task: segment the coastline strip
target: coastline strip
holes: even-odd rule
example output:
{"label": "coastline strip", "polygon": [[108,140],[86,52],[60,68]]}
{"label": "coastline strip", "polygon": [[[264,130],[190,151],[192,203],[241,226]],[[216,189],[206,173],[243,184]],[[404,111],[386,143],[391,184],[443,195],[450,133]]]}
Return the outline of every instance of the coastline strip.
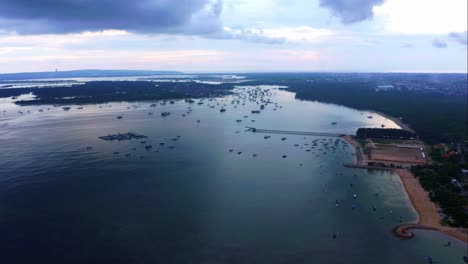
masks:
{"label": "coastline strip", "polygon": [[[416,229],[437,231],[460,240],[468,244],[468,229],[464,228],[458,228],[440,225],[441,217],[438,213],[439,210],[435,203],[430,200],[429,195],[419,182],[419,180],[407,169],[395,169],[394,171],[400,178],[407,194],[410,199],[411,204],[416,211],[419,218],[417,223],[411,223],[399,225],[392,229],[393,234],[402,239],[411,239],[415,234],[410,231]],[[355,160],[355,165],[351,167],[371,169],[366,166],[368,160],[366,155],[363,156],[361,161]],[[355,152],[360,151],[359,147],[359,143],[350,136],[345,136],[344,139],[355,148]]]}

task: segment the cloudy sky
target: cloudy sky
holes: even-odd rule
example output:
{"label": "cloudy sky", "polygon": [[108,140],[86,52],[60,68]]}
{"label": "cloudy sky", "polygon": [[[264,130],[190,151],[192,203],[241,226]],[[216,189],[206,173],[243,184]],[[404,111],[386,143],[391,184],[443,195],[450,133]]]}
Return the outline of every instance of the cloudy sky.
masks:
{"label": "cloudy sky", "polygon": [[177,70],[191,72],[341,71],[366,72],[467,72],[467,0],[138,0],[0,0],[0,72],[38,71],[84,69],[126,69]]}

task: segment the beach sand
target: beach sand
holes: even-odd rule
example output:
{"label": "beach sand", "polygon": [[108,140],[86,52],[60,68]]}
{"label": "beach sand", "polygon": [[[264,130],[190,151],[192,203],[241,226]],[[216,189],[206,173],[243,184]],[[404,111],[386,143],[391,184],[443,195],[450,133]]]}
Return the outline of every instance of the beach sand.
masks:
{"label": "beach sand", "polygon": [[429,195],[421,185],[416,177],[408,169],[399,169],[395,171],[400,177],[412,204],[418,213],[419,219],[417,224],[410,224],[402,225],[394,229],[395,232],[398,236],[400,232],[405,237],[412,236],[409,229],[425,229],[438,231],[468,243],[468,229],[464,228],[457,228],[441,225],[442,217],[437,213],[440,209],[430,200]]}
{"label": "beach sand", "polygon": [[395,123],[403,129],[409,131],[413,133],[415,133],[415,132],[408,124],[404,123],[401,119],[387,115],[381,112],[370,110],[368,111],[377,114],[386,118],[393,121]]}
{"label": "beach sand", "polygon": [[[441,217],[438,212],[440,210],[435,203],[430,200],[429,195],[419,182],[419,180],[407,169],[397,169],[393,171],[398,174],[409,197],[412,205],[417,211],[419,218],[418,222],[400,225],[393,229],[394,234],[401,238],[410,238],[415,235],[409,230],[414,229],[421,229],[438,231],[455,238],[468,243],[468,229],[464,228],[457,228],[441,225]],[[353,146],[357,149],[359,143],[350,136],[345,136],[344,139]],[[367,155],[363,155],[364,164],[367,164],[368,159]]]}

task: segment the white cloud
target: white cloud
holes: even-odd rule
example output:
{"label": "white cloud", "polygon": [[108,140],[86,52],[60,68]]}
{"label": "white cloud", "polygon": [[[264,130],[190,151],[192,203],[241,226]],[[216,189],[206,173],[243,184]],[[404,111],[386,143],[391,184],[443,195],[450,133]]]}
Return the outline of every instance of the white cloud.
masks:
{"label": "white cloud", "polygon": [[391,33],[408,34],[446,34],[449,32],[456,32],[465,31],[467,27],[467,0],[387,0],[383,5],[374,7],[374,12],[376,16],[384,20],[386,30]]}
{"label": "white cloud", "polygon": [[278,44],[288,42],[315,42],[322,41],[334,35],[333,31],[326,29],[319,29],[306,26],[300,26],[298,27],[286,27],[264,28],[259,28],[237,29],[226,27],[224,29],[227,37],[235,39],[239,39],[247,41],[274,44]]}
{"label": "white cloud", "polygon": [[299,27],[283,27],[267,29],[263,29],[263,34],[268,37],[283,38],[290,42],[313,42],[322,40],[333,35],[334,35],[333,31],[326,29],[318,29],[306,26]]}

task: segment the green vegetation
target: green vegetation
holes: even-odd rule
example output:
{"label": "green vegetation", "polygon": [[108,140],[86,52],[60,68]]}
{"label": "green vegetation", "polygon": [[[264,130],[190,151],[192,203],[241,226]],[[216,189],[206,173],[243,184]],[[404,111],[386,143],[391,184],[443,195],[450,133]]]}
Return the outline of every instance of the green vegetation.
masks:
{"label": "green vegetation", "polygon": [[389,139],[374,138],[376,139],[372,139],[372,143],[373,142],[377,144],[400,144],[405,143],[405,141]]}
{"label": "green vegetation", "polygon": [[307,100],[317,100],[323,102],[339,104],[362,110],[366,110],[370,109],[382,112],[391,116],[400,117],[416,131],[420,138],[429,143],[448,142],[460,141],[467,138],[467,100],[466,96],[457,96],[447,95],[436,92],[421,92],[403,89],[399,90],[375,91],[375,83],[360,81],[344,81],[340,82],[330,81],[318,81],[312,82],[296,81],[290,83],[289,91],[296,92],[296,98]]}
{"label": "green vegetation", "polygon": [[[460,171],[467,166],[460,162],[462,158],[460,153],[454,154],[450,147],[447,149],[443,146],[431,147],[430,155],[433,161],[433,165],[427,165],[413,166],[410,170],[418,177],[421,184],[425,189],[431,193],[431,199],[435,202],[439,204],[443,211],[448,216],[443,221],[443,223],[456,226],[468,227],[468,199],[466,189],[468,185],[464,184],[466,176]],[[462,188],[452,181],[454,178]]]}
{"label": "green vegetation", "polygon": [[222,96],[230,93],[232,85],[222,84],[217,85],[211,84],[203,84],[195,82],[185,82],[175,83],[167,82],[135,81],[94,81],[83,84],[79,84],[68,87],[28,88],[6,89],[0,89],[0,97],[18,96],[22,94],[32,93],[36,96],[36,100],[18,101],[15,104],[24,105],[53,104],[85,104],[102,103],[116,101],[132,101],[155,100],[173,99],[196,98],[216,96]]}
{"label": "green vegetation", "polygon": [[414,134],[408,131],[400,129],[396,129],[374,128],[359,128],[356,133],[356,137],[364,139],[371,138],[393,139],[408,139],[415,138]]}
{"label": "green vegetation", "polygon": [[442,163],[444,164],[432,165],[425,165],[413,166],[411,170],[419,179],[420,182],[423,187],[430,192],[430,196],[431,200],[439,204],[443,211],[447,216],[442,222],[453,226],[457,226],[468,227],[468,216],[467,212],[468,198],[462,194],[462,190],[453,183],[452,182],[452,178],[460,181],[462,177],[461,173],[460,166],[455,163]]}

